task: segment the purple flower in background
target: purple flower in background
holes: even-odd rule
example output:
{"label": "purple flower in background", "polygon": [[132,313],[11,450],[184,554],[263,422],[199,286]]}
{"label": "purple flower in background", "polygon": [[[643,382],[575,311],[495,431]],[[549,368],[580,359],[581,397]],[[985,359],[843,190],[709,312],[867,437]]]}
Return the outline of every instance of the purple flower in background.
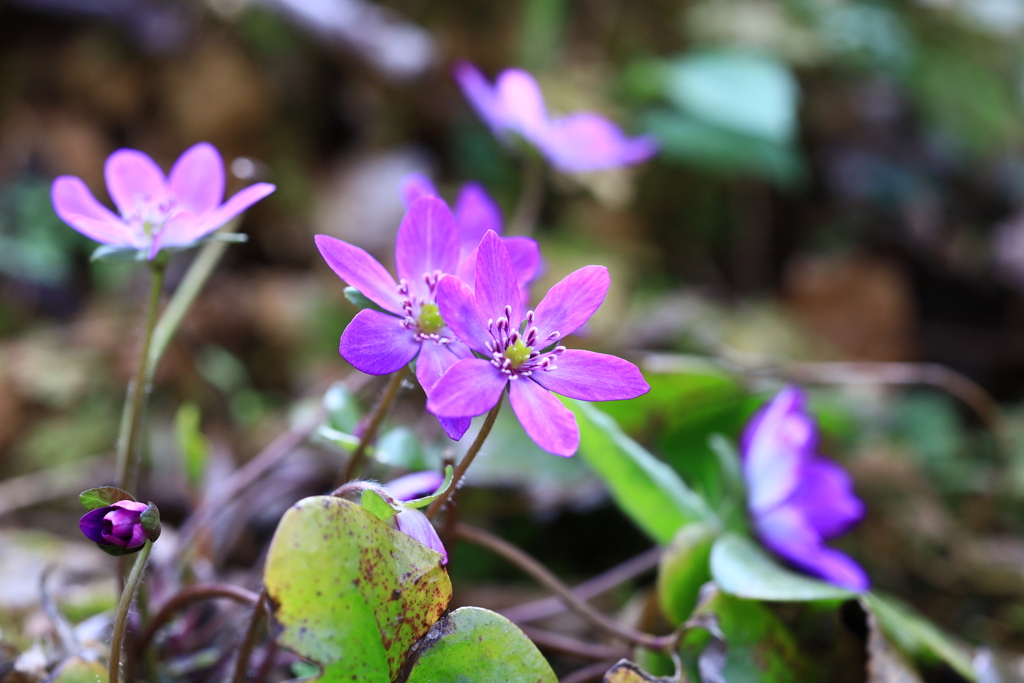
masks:
{"label": "purple flower in background", "polygon": [[651,136],[629,138],[613,123],[601,115],[590,112],[581,112],[558,118],[549,118],[537,81],[528,73],[519,69],[508,69],[499,74],[493,87],[473,64],[462,62],[455,66],[454,77],[475,110],[499,139],[506,139],[510,133],[517,134],[535,147],[559,170],[572,173],[598,170],[639,163],[651,158],[659,149]]}
{"label": "purple flower in background", "polygon": [[748,422],[741,439],[742,467],[748,491],[748,506],[757,535],[769,549],[796,567],[836,585],[857,591],[868,590],[869,581],[863,569],[850,557],[825,545],[824,540],[842,533],[862,518],[865,512],[863,503],[854,493],[849,475],[835,463],[816,454],[817,436],[816,426],[805,410],[805,395],[798,387],[785,387],[768,405],[761,408]]}
{"label": "purple flower in background", "polygon": [[[472,288],[475,278],[476,251],[484,235],[490,230],[501,236],[504,228],[500,209],[480,183],[468,182],[461,188],[455,202],[454,216],[458,230],[460,242],[459,265],[455,274]],[[536,241],[527,237],[501,237],[512,261],[524,302],[528,301],[528,283],[537,275],[541,261],[539,247]],[[400,190],[404,204],[408,207],[420,196],[440,196],[430,180],[421,174],[413,173],[405,177],[401,183]]]}
{"label": "purple flower in background", "polygon": [[[395,263],[399,278],[398,283],[379,262],[362,249],[326,235],[316,235],[315,241],[322,256],[339,277],[385,311],[366,309],[359,312],[345,330],[341,338],[339,353],[357,369],[368,374],[381,375],[393,373],[417,358],[416,375],[425,392],[429,395],[438,378],[459,359],[472,357],[472,352],[448,329],[435,301],[438,282],[444,274],[456,272],[460,250],[458,230],[447,205],[437,197],[425,195],[414,201],[403,219],[396,238]],[[441,424],[450,438],[459,440],[470,424],[469,418],[440,418]]]}
{"label": "purple flower in background", "polygon": [[486,358],[468,358],[458,361],[440,378],[428,398],[427,410],[444,417],[469,417],[485,413],[499,402],[507,385],[512,408],[529,436],[545,451],[568,457],[576,452],[579,444],[579,431],[574,415],[551,392],[586,401],[630,399],[648,392],[649,387],[636,366],[617,357],[583,350],[568,350],[558,342],[582,326],[602,303],[610,283],[607,268],[591,265],[575,271],[554,286],[536,308],[523,315],[516,278],[507,250],[494,232],[488,232],[480,243],[476,264],[475,292],[456,277],[443,277],[438,287],[437,302],[442,315],[461,340]]}
{"label": "purple flower in background", "polygon": [[113,546],[127,551],[140,549],[150,535],[144,527],[141,518],[143,512],[148,508],[148,504],[127,500],[122,500],[105,507],[97,508],[86,513],[80,520],[80,529],[90,540],[102,546]]}
{"label": "purple flower in background", "polygon": [[275,187],[267,183],[257,183],[236,194],[222,204],[225,185],[224,165],[218,151],[208,143],[199,143],[185,151],[176,162],[167,177],[151,158],[142,152],[130,149],[117,150],[107,159],[104,170],[108,191],[121,216],[114,214],[95,198],[81,179],[73,176],[61,176],[55,179],[50,192],[57,215],[67,224],[89,238],[109,246],[144,251],[151,261],[161,248],[190,246],[274,191]]}
{"label": "purple flower in background", "polygon": [[[410,506],[400,505],[401,509],[395,516],[393,520],[399,531],[405,533],[443,556],[442,564],[447,564],[448,558],[446,550],[430,520],[420,510]],[[386,487],[390,494],[401,503],[432,494],[443,484],[443,478],[440,473],[432,471],[423,471],[402,476],[388,483]]]}

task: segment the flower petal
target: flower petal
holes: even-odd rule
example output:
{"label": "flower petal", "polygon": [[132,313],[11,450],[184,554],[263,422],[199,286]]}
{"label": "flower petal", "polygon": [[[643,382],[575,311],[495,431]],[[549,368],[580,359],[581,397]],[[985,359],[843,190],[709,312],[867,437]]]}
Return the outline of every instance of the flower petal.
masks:
{"label": "flower petal", "polygon": [[571,398],[589,401],[620,400],[631,399],[646,393],[651,389],[640,371],[634,364],[614,356],[583,350],[566,350],[556,360],[555,368],[537,372],[530,376],[534,381],[549,390]]}
{"label": "flower petal", "polygon": [[170,189],[184,206],[195,216],[204,216],[218,207],[224,196],[225,182],[224,164],[220,154],[214,146],[204,141],[189,148],[177,160],[171,170],[168,183]]}
{"label": "flower petal", "polygon": [[472,419],[468,417],[455,418],[437,417],[440,424],[448,437],[454,441],[460,441],[472,423]]}
{"label": "flower petal", "polygon": [[587,266],[571,273],[550,289],[535,310],[535,324],[538,329],[538,337],[544,339],[556,332],[559,338],[564,338],[582,326],[602,304],[610,284],[610,278],[607,268],[600,266]]}
{"label": "flower petal", "polygon": [[393,497],[400,501],[407,501],[433,494],[443,482],[444,478],[440,472],[428,470],[409,474],[399,477],[387,483],[386,487]]}
{"label": "flower petal", "polygon": [[489,353],[486,346],[491,337],[487,330],[486,319],[476,306],[474,292],[456,276],[446,275],[438,284],[436,301],[441,315],[446,324],[462,342],[475,351],[482,353]]}
{"label": "flower petal", "polygon": [[81,517],[79,524],[80,528],[84,535],[92,541],[98,543],[107,543],[107,539],[103,536],[103,532],[107,525],[105,515],[113,509],[110,506],[98,508],[90,511]]}
{"label": "flower petal", "polygon": [[763,415],[755,423],[756,428],[747,439],[748,447],[741,451],[743,471],[748,490],[748,507],[756,514],[767,511],[786,500],[797,488],[808,460],[812,457],[816,439],[816,433],[812,420],[803,412],[804,393],[795,387],[786,387],[764,409]]}
{"label": "flower petal", "polygon": [[478,249],[475,268],[476,272],[474,288],[476,304],[481,316],[495,320],[505,315],[505,306],[512,306],[510,321],[512,329],[517,329],[522,318],[521,301],[516,275],[507,251],[496,233],[489,231],[483,238]]}
{"label": "flower petal", "polygon": [[582,112],[552,121],[547,126],[537,144],[553,166],[565,172],[586,172],[640,163],[655,155],[659,149],[655,140],[649,136],[630,138],[625,136],[619,127],[604,117],[594,113]]}
{"label": "flower petal", "polygon": [[200,238],[222,226],[260,200],[264,198],[276,190],[276,186],[269,183],[256,183],[236,193],[223,204],[207,214],[194,224],[194,228],[187,235],[183,235],[180,239],[189,239],[190,242]]}
{"label": "flower petal", "polygon": [[449,350],[448,346],[434,343],[430,341],[423,341],[421,345],[421,350],[416,362],[416,376],[425,393],[429,395],[434,386],[443,374],[461,358]]}
{"label": "flower petal", "polygon": [[487,360],[474,358],[461,360],[449,369],[434,386],[431,394],[428,398],[427,409],[432,413],[440,417],[472,417],[489,411],[500,399],[508,378]]}
{"label": "flower petal", "polygon": [[460,237],[462,255],[476,248],[488,230],[492,230],[500,236],[503,231],[503,223],[500,209],[480,183],[470,182],[462,186],[456,200],[454,214]]}
{"label": "flower petal", "polygon": [[423,276],[434,272],[453,273],[458,265],[459,248],[458,233],[454,219],[444,201],[434,196],[422,196],[415,201],[402,220],[396,239],[395,252],[395,263],[398,277],[407,281],[411,290],[425,297],[430,293]]}
{"label": "flower petal", "polygon": [[344,282],[360,291],[366,297],[383,308],[397,315],[404,315],[402,307],[402,299],[398,292],[398,286],[394,279],[382,265],[363,249],[326,235],[315,235],[315,242],[319,251],[329,266]]}
{"label": "flower petal", "polygon": [[60,176],[54,180],[51,190],[51,199],[56,213],[63,221],[82,234],[98,242],[112,246],[141,247],[145,244],[144,236],[137,234],[118,216],[98,202],[81,179],[71,176]]}
{"label": "flower petal", "polygon": [[499,75],[496,84],[497,97],[501,105],[508,126],[513,128],[529,140],[535,141],[545,136],[548,125],[548,119],[543,97],[537,82],[531,74],[520,69],[508,69]]}
{"label": "flower petal", "polygon": [[167,185],[163,172],[149,156],[140,151],[131,149],[120,149],[111,154],[106,161],[104,170],[107,190],[122,216],[127,217],[135,213],[138,202],[144,202],[158,201],[166,196],[168,191]]}
{"label": "flower petal", "polygon": [[513,410],[526,432],[535,443],[547,452],[564,457],[572,456],[578,449],[580,437],[577,422],[572,412],[567,408],[546,389],[529,378],[522,377],[510,382],[510,400]]}
{"label": "flower petal", "polygon": [[442,564],[446,564],[448,560],[448,555],[435,529],[425,514],[414,508],[403,506],[395,517],[395,522],[399,530],[442,555]]}
{"label": "flower petal", "polygon": [[527,237],[506,237],[501,239],[509,255],[516,276],[517,282],[521,287],[529,283],[537,274],[541,263],[540,248],[536,241]]}
{"label": "flower petal", "polygon": [[370,309],[366,309],[359,312],[346,328],[342,336],[339,350],[342,357],[360,371],[373,375],[384,375],[397,371],[409,363],[416,355],[422,343],[415,339],[411,331],[401,326],[401,319],[391,315]]}
{"label": "flower petal", "polygon": [[503,105],[499,100],[496,89],[489,84],[481,71],[473,65],[467,62],[460,62],[453,67],[453,76],[471,105],[495,135],[501,135],[507,126],[507,117]]}
{"label": "flower petal", "polygon": [[404,176],[399,184],[399,191],[403,204],[408,209],[419,198],[424,195],[431,196],[438,196],[438,192],[430,179],[423,174],[415,172]]}
{"label": "flower petal", "polygon": [[854,524],[862,519],[865,513],[864,503],[854,494],[852,480],[846,471],[834,462],[824,458],[816,457],[805,465],[799,484],[786,504],[799,508],[809,522],[823,538],[828,538],[842,533]]}
{"label": "flower petal", "polygon": [[757,531],[763,542],[774,552],[797,567],[836,585],[858,592],[869,590],[870,582],[864,570],[850,557],[824,545],[820,537],[800,511],[786,504],[755,520]]}

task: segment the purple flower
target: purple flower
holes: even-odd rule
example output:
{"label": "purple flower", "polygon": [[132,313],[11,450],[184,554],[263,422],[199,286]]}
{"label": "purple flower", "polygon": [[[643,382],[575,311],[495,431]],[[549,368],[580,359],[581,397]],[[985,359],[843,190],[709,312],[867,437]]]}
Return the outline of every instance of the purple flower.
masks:
{"label": "purple flower", "polygon": [[748,422],[741,439],[742,467],[748,491],[748,506],[757,535],[767,547],[794,566],[834,584],[856,591],[868,590],[869,581],[863,569],[850,557],[825,545],[824,540],[842,533],[862,518],[865,512],[863,503],[854,493],[849,475],[835,463],[816,454],[817,438],[816,426],[805,410],[805,395],[798,387],[785,387],[768,405],[761,408]]}
{"label": "purple flower", "polygon": [[[397,529],[415,539],[443,556],[442,564],[447,564],[448,558],[446,550],[430,520],[418,509],[405,505],[400,505],[400,510],[393,519]],[[389,493],[399,501],[404,502],[432,494],[440,487],[444,479],[440,473],[432,471],[423,471],[402,476],[386,484]]]}
{"label": "purple flower", "polygon": [[80,529],[90,540],[102,546],[113,546],[126,550],[140,549],[150,535],[143,526],[141,519],[142,513],[148,508],[147,504],[128,500],[122,500],[105,507],[97,508],[86,513],[80,520]]}
{"label": "purple flower", "polygon": [[257,183],[236,194],[223,204],[225,177],[223,162],[217,150],[208,143],[199,143],[185,151],[176,162],[167,178],[151,158],[142,152],[130,149],[118,149],[107,159],[104,170],[108,191],[120,214],[116,215],[96,200],[82,179],[71,176],[61,176],[55,179],[50,193],[57,216],[73,228],[91,239],[112,247],[145,251],[147,259],[153,259],[161,248],[188,247],[275,190],[269,183]]}
{"label": "purple flower", "polygon": [[[459,264],[455,274],[472,288],[475,278],[476,250],[483,236],[490,230],[501,236],[504,228],[500,209],[480,183],[468,182],[461,188],[456,199],[454,214],[460,241]],[[512,261],[524,302],[528,300],[528,283],[537,275],[541,261],[539,247],[536,241],[527,237],[502,237],[502,242],[506,248]],[[420,196],[440,196],[430,180],[421,174],[413,173],[401,180],[400,191],[405,205],[409,208]]]}
{"label": "purple flower", "polygon": [[499,139],[505,139],[511,134],[517,134],[535,147],[559,170],[567,172],[584,172],[635,164],[647,160],[657,152],[657,144],[651,136],[628,137],[612,122],[596,113],[581,112],[559,118],[549,118],[542,95],[535,79],[524,70],[510,69],[500,73],[493,87],[473,64],[462,62],[455,66],[454,77],[475,110]]}
{"label": "purple flower", "polygon": [[576,452],[579,444],[579,432],[574,415],[551,392],[587,401],[630,399],[645,393],[650,389],[637,367],[617,357],[581,350],[568,350],[558,342],[582,326],[601,305],[610,283],[607,268],[591,265],[575,271],[553,287],[536,308],[523,315],[515,274],[507,251],[495,232],[488,232],[480,244],[475,269],[475,292],[456,277],[444,277],[439,283],[437,301],[442,315],[461,340],[486,358],[468,358],[458,361],[440,378],[428,398],[427,410],[444,417],[470,417],[487,412],[500,401],[507,385],[512,408],[529,436],[545,451],[568,457]]}

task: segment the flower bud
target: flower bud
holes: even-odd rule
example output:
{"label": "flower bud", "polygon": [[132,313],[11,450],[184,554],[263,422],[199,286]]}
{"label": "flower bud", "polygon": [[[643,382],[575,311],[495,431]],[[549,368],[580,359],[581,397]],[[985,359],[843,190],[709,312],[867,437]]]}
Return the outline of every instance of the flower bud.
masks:
{"label": "flower bud", "polygon": [[130,500],[120,500],[108,506],[96,508],[86,513],[80,520],[80,529],[86,537],[98,544],[101,549],[112,555],[124,555],[139,551],[147,540],[154,541],[160,536],[159,512],[155,505],[142,503]]}

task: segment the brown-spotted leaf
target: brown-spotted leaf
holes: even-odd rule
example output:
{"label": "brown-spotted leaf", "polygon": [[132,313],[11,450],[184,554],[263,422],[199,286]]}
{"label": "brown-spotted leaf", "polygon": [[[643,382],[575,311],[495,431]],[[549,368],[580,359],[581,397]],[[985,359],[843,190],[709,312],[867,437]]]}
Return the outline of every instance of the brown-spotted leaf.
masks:
{"label": "brown-spotted leaf", "polygon": [[281,520],[269,550],[265,573],[265,587],[274,606],[278,643],[321,666],[321,674],[316,680],[325,683],[390,683],[402,667],[410,647],[428,631],[446,609],[452,593],[450,581],[441,563],[441,555],[387,524],[357,505],[335,497],[321,496],[304,499],[289,509]]}

